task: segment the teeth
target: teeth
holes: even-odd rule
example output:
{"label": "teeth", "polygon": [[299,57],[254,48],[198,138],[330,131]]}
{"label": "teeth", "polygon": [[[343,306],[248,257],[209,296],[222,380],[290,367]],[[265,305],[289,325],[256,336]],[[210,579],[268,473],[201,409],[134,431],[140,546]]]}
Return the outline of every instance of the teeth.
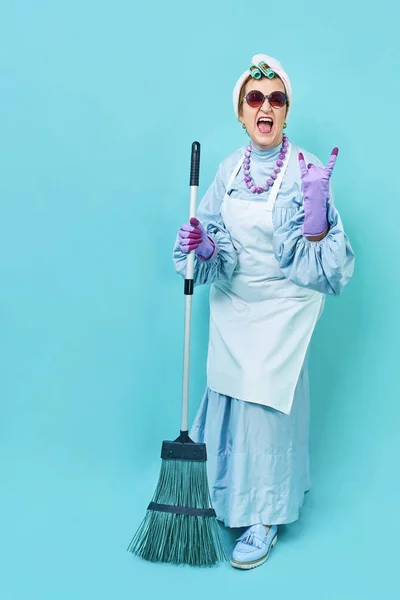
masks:
{"label": "teeth", "polygon": [[262,118],[259,118],[258,122],[266,122],[273,123],[272,119],[270,118],[266,118],[260,117]]}

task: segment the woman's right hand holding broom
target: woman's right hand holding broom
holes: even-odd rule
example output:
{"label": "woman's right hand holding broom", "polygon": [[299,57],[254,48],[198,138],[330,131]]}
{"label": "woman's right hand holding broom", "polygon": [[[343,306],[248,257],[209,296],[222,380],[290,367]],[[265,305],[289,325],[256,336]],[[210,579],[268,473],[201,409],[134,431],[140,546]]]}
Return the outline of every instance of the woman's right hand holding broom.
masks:
{"label": "woman's right hand holding broom", "polygon": [[182,253],[187,254],[193,250],[200,259],[205,260],[209,260],[214,253],[215,249],[215,245],[198,219],[191,217],[190,222],[183,224],[178,233],[180,249],[181,249]]}

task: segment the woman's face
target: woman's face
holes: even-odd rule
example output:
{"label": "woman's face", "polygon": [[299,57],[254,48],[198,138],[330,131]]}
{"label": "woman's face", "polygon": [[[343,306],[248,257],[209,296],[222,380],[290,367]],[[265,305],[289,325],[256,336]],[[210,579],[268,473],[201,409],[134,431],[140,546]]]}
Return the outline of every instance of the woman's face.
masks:
{"label": "woman's face", "polygon": [[[262,150],[273,148],[281,143],[283,134],[283,126],[287,111],[287,105],[281,108],[277,108],[271,107],[267,97],[261,107],[255,108],[248,105],[245,98],[241,104],[239,116],[240,120],[246,127],[247,131],[251,138],[255,147]],[[275,91],[280,91],[285,92],[285,88],[283,82],[278,78],[270,79],[263,77],[259,80],[252,79],[245,85],[245,96],[250,91],[257,90],[261,91],[264,95],[268,95]],[[268,123],[259,122],[262,117],[270,117],[272,120],[272,126]]]}

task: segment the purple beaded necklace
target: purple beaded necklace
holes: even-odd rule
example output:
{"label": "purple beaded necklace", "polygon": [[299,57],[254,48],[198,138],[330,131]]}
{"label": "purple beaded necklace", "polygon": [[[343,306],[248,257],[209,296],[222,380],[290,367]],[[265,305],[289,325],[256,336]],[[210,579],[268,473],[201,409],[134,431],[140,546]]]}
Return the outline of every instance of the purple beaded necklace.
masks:
{"label": "purple beaded necklace", "polygon": [[252,148],[251,142],[246,148],[243,164],[244,170],[244,180],[249,190],[253,193],[261,194],[262,192],[267,191],[272,187],[283,164],[283,160],[285,159],[287,150],[289,143],[287,136],[283,135],[282,145],[280,151],[279,157],[277,161],[274,170],[270,175],[263,187],[256,187],[250,173],[250,159]]}

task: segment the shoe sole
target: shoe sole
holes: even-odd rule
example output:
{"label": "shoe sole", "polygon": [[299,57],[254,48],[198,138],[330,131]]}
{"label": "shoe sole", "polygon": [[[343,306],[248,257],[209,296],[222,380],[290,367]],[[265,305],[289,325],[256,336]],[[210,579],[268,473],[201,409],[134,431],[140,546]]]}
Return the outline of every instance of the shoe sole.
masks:
{"label": "shoe sole", "polygon": [[238,569],[245,570],[249,570],[260,566],[265,563],[269,556],[271,550],[275,545],[278,538],[277,533],[271,543],[267,553],[264,557],[255,561],[249,562],[244,562],[240,563],[231,559],[231,566]]}

